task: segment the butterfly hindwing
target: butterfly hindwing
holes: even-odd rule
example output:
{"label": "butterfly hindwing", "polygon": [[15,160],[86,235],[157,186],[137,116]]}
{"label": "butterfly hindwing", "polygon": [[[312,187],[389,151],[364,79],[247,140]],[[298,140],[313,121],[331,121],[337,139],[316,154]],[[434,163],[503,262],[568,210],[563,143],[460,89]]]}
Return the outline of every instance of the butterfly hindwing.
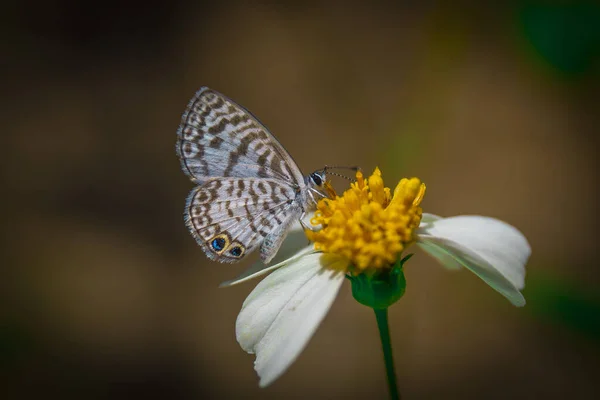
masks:
{"label": "butterfly hindwing", "polygon": [[225,177],[250,178],[272,178],[303,186],[303,175],[291,157],[283,147],[255,117],[245,109],[216,91],[204,87],[199,90],[188,105],[179,128],[176,149],[181,161],[182,168],[194,182],[201,184],[212,178]]}
{"label": "butterfly hindwing", "polygon": [[[256,249],[273,232],[277,232],[299,217],[301,209],[294,200],[296,196],[296,190],[289,185],[275,179],[248,178],[244,179],[232,178],[211,179],[193,190],[188,197],[185,213],[185,218],[191,233],[211,259],[222,262],[236,262]],[[268,262],[278,247],[266,254],[261,250],[261,257]]]}

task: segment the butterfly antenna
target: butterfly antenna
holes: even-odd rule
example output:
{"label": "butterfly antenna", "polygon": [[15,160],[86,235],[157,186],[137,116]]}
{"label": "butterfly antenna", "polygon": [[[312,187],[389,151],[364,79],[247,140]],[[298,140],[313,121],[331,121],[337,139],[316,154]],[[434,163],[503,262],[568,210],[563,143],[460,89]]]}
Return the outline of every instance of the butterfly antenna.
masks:
{"label": "butterfly antenna", "polygon": [[327,172],[329,174],[340,177],[349,181],[354,182],[355,180],[339,173],[333,172],[328,172],[329,170],[334,169],[342,169],[355,171],[355,172],[360,170],[360,167],[356,166],[326,166],[323,168],[323,172]]}
{"label": "butterfly antenna", "polygon": [[340,177],[349,181],[354,182],[355,180],[355,179],[347,177],[347,176],[334,172],[328,172],[328,175],[332,175]]}
{"label": "butterfly antenna", "polygon": [[326,166],[328,165],[324,166],[323,171],[326,171],[332,169],[342,169],[351,170],[356,172],[361,170],[362,169],[358,166]]}

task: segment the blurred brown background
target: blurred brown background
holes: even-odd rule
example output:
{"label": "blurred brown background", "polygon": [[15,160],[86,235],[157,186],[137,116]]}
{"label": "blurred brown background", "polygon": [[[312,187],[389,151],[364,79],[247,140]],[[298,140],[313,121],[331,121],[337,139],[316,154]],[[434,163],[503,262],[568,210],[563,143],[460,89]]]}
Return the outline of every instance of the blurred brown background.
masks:
{"label": "blurred brown background", "polygon": [[234,322],[242,303],[256,282],[219,290],[217,284],[233,277],[249,265],[222,265],[209,262],[187,232],[182,220],[184,200],[192,185],[180,170],[174,150],[176,128],[187,102],[201,85],[213,87],[250,109],[271,129],[307,173],[326,164],[361,165],[368,173],[378,164],[391,187],[403,176],[418,176],[429,185],[423,209],[441,215],[480,214],[498,217],[518,227],[529,238],[533,252],[528,268],[525,308],[517,309],[467,271],[448,273],[420,251],[407,266],[408,293],[389,311],[399,384],[405,398],[598,398],[600,394],[600,316],[597,220],[597,168],[600,79],[600,8],[592,3],[509,2],[488,7],[478,2],[409,4],[400,2],[190,2],[106,1],[98,3],[57,0],[4,3],[2,17],[2,169],[4,209],[0,319],[2,398],[44,397],[106,399],[143,398],[387,398],[385,375],[373,313],[353,300],[347,284],[306,350],[284,376],[267,389],[258,389],[252,356],[245,354],[235,341]]}

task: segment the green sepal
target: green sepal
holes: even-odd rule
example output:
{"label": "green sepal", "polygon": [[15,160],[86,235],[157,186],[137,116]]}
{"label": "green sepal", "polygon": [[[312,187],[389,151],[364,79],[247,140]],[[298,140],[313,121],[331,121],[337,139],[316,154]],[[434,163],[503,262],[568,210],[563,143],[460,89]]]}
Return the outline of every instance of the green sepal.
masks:
{"label": "green sepal", "polygon": [[401,259],[390,269],[384,269],[373,272],[366,272],[355,275],[347,275],[351,282],[353,296],[359,303],[375,309],[383,309],[387,308],[399,300],[404,294],[406,287],[406,282],[403,270],[403,264],[413,255],[410,254]]}

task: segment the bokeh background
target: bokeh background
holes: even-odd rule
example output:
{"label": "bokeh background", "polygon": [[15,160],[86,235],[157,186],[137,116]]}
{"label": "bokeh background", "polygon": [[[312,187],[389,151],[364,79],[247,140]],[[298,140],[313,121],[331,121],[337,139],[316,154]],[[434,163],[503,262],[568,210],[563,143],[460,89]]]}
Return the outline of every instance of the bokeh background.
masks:
{"label": "bokeh background", "polygon": [[399,385],[405,398],[598,398],[600,394],[600,316],[597,205],[598,133],[600,118],[600,6],[584,2],[422,2],[273,2],[121,1],[85,2],[58,0],[41,2],[12,0],[2,4],[2,108],[2,253],[0,354],[2,398],[48,397],[85,399],[192,398],[388,398],[384,370],[373,312],[353,301],[347,284],[305,351],[287,373],[267,389],[258,389],[252,356],[244,353],[235,340],[234,323],[241,304],[256,282],[219,290],[218,284],[237,275],[251,263],[224,265],[209,262],[186,230],[182,220],[184,200],[192,185],[180,170],[174,150],[175,132],[186,104],[200,86],[211,86],[253,111],[271,129],[307,173],[326,164],[359,165],[368,172],[379,165],[389,186],[404,176],[418,176],[429,185],[423,210],[443,215],[478,214],[494,216],[515,225],[529,238],[533,251],[528,268],[525,307],[519,310],[467,271],[447,272],[419,250],[407,267],[408,288],[405,297],[389,311]]}

